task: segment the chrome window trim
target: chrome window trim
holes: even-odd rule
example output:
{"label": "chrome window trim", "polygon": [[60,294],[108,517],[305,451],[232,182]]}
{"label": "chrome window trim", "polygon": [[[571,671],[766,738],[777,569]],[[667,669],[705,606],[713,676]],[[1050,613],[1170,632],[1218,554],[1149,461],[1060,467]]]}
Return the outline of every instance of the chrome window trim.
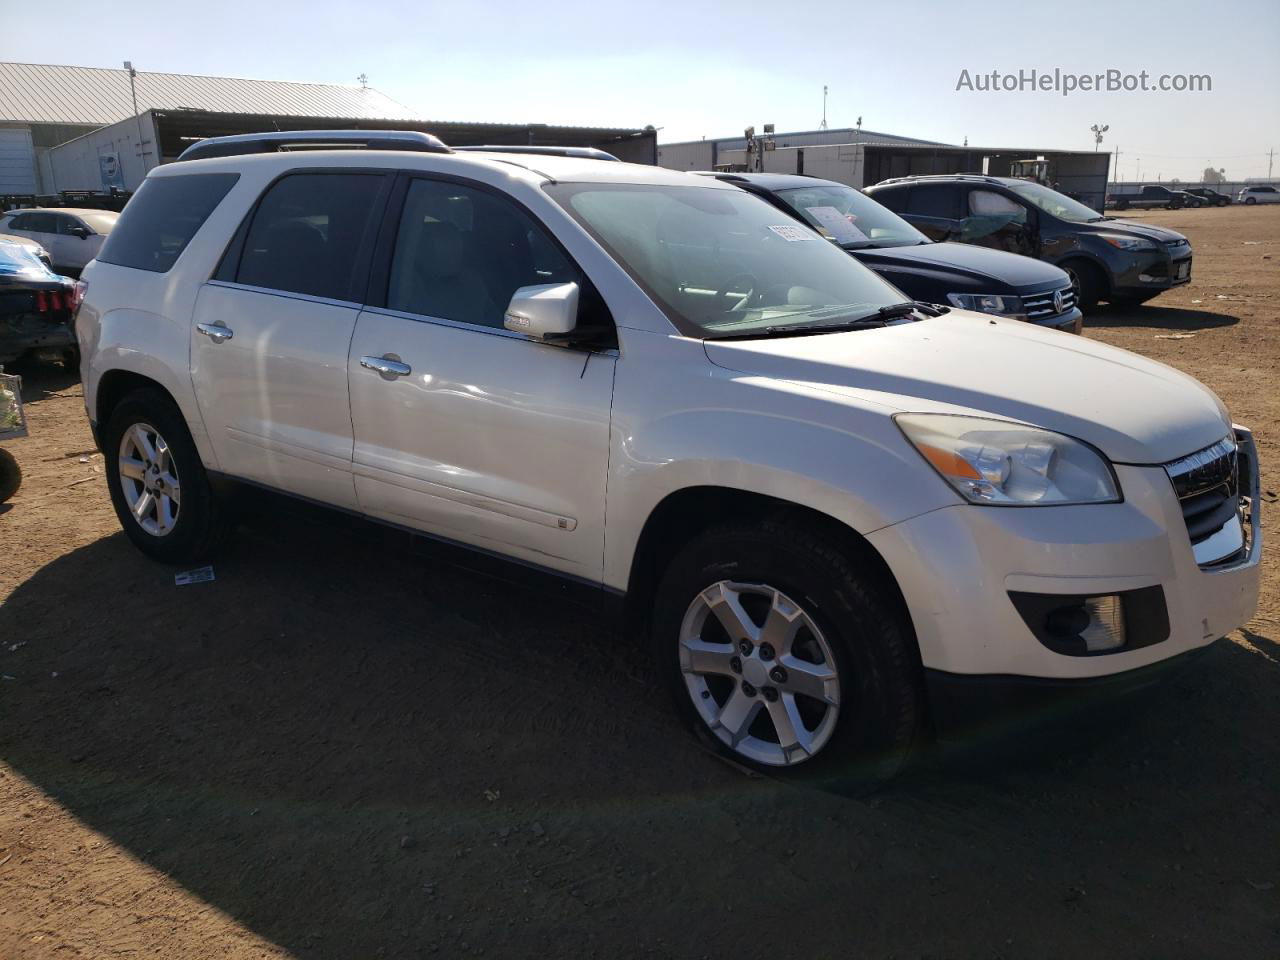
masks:
{"label": "chrome window trim", "polygon": [[244,284],[236,282],[211,279],[205,282],[207,286],[213,286],[275,296],[326,305],[360,309],[361,305],[358,301],[334,299],[296,292]]}
{"label": "chrome window trim", "polygon": [[[565,345],[550,343],[522,333],[501,328],[404,311],[383,307],[365,306],[363,310],[370,313],[422,323],[506,338],[559,349],[566,349]],[[605,356],[618,357],[618,349],[611,347],[604,350],[583,351]]]}

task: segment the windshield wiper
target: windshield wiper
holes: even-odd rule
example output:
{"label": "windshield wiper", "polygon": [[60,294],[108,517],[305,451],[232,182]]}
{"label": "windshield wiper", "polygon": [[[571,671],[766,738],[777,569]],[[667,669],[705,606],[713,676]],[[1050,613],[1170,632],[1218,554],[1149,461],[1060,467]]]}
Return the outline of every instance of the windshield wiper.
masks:
{"label": "windshield wiper", "polygon": [[877,328],[886,326],[893,320],[905,318],[917,312],[929,317],[939,316],[949,311],[947,307],[912,301],[887,305],[869,313],[825,323],[801,323],[781,325],[772,325],[753,331],[712,338],[719,340],[750,339],[769,337],[796,336]]}

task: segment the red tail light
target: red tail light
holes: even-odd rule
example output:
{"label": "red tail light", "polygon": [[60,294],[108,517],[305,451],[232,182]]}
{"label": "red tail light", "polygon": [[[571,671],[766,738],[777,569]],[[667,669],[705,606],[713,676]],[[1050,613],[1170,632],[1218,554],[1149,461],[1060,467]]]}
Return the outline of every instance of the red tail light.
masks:
{"label": "red tail light", "polygon": [[47,312],[49,308],[48,296],[45,291],[37,291],[35,295],[36,311],[42,313]]}

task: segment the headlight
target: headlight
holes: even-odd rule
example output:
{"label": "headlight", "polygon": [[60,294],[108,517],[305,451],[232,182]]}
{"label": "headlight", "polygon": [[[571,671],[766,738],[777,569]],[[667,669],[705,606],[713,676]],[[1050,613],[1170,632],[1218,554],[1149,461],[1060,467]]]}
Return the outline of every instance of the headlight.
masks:
{"label": "headlight", "polygon": [[929,414],[902,414],[894,419],[910,442],[946,481],[970,502],[987,505],[1055,505],[1117,502],[1120,498],[1118,485],[1107,461],[1092,448],[1068,436],[1014,422],[973,417]]}
{"label": "headlight", "polygon": [[1132,251],[1140,250],[1157,249],[1157,244],[1152,241],[1143,238],[1119,234],[1099,233],[1099,237],[1116,248]]}
{"label": "headlight", "polygon": [[1011,316],[1021,315],[1024,311],[1021,298],[1017,296],[1005,295],[983,294],[951,293],[946,296],[953,307],[979,312]]}

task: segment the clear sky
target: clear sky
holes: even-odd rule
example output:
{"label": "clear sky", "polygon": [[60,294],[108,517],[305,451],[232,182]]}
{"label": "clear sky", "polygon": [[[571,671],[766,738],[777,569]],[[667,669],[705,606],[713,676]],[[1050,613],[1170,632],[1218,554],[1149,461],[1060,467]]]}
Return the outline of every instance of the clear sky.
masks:
{"label": "clear sky", "polygon": [[[447,0],[274,0],[59,2],[0,1],[0,60],[118,67],[127,58],[143,70],[351,84],[363,71],[373,86],[431,119],[660,127],[660,142],[736,135],[748,124],[776,123],[779,131],[817,128],[822,116],[822,86],[829,85],[828,125],[852,126],[859,115],[867,129],[973,145],[1090,149],[1092,123],[1111,124],[1102,149],[1119,148],[1121,178],[1198,178],[1206,164],[1225,168],[1230,179],[1267,175],[1267,151],[1280,148],[1280,1],[1134,3],[1106,2],[961,4],[925,0],[867,3],[850,0],[757,3],[714,0],[651,0],[635,3],[570,0]],[[956,91],[960,74],[1031,70],[1088,73],[1210,74],[1211,93],[1045,92],[987,93]]]}

